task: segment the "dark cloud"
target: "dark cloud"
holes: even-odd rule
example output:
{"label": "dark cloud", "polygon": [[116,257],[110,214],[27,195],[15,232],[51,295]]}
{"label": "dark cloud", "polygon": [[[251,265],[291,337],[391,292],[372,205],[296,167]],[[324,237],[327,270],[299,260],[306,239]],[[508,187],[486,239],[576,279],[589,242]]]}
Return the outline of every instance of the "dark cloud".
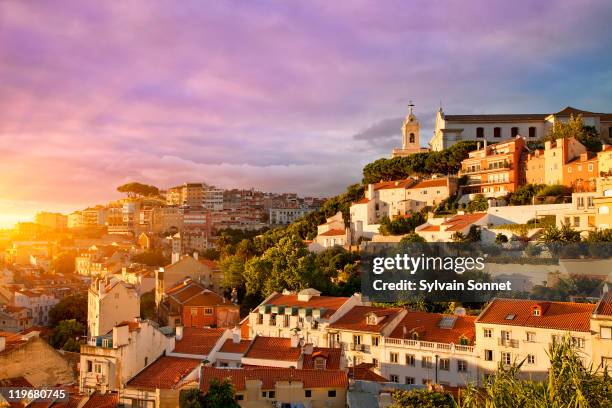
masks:
{"label": "dark cloud", "polygon": [[370,125],[353,136],[354,140],[363,140],[371,142],[378,142],[382,139],[384,140],[392,138],[399,139],[401,138],[401,125],[404,119],[400,117],[398,118],[392,118],[384,119]]}

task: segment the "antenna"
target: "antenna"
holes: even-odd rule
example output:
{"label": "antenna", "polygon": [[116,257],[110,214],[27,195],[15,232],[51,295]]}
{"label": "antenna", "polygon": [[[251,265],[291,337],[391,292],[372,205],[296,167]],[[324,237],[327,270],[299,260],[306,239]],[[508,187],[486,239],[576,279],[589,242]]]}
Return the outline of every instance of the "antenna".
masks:
{"label": "antenna", "polygon": [[412,115],[413,111],[413,107],[415,106],[412,101],[413,100],[409,100],[409,105],[408,103],[409,110],[409,114]]}

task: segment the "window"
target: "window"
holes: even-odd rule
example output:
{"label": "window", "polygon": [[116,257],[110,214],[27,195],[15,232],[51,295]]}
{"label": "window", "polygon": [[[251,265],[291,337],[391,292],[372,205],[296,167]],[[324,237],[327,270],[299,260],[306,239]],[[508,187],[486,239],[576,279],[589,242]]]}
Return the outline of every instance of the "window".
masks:
{"label": "window", "polygon": [[409,138],[409,143],[415,143],[415,137],[414,133],[410,133]]}
{"label": "window", "polygon": [[533,332],[527,332],[526,335],[526,341],[529,342],[535,342],[536,340],[536,334]]}
{"label": "window", "polygon": [[310,390],[305,390],[305,397],[307,398],[311,398],[312,396],[312,391]]}
{"label": "window", "polygon": [[593,163],[589,163],[588,166],[588,170],[589,172],[593,172],[594,168]]}
{"label": "window", "polygon": [[465,360],[457,360],[457,371],[460,372],[467,372],[467,361]]}
{"label": "window", "polygon": [[268,391],[268,398],[272,399],[275,398],[275,391]]}
{"label": "window", "polygon": [[501,331],[501,338],[504,340],[509,341],[511,338],[511,333],[508,331]]}
{"label": "window", "polygon": [[204,315],[208,315],[209,316],[213,314],[213,308],[204,308]]}
{"label": "window", "polygon": [[360,345],[361,343],[361,336],[359,335],[354,335],[353,338],[353,343],[357,345]]}
{"label": "window", "polygon": [[87,372],[92,372],[93,370],[93,365],[92,361],[88,360],[87,363]]}
{"label": "window", "polygon": [[511,136],[514,137],[518,136],[519,134],[519,128],[517,127],[512,127],[511,130]]}
{"label": "window", "polygon": [[399,377],[397,375],[391,374],[390,377],[390,382],[397,383],[399,383]]}
{"label": "window", "polygon": [[263,314],[258,314],[258,320],[257,324],[259,324],[259,325],[263,324]]}
{"label": "window", "polygon": [[405,384],[410,385],[416,384],[415,383],[415,378],[413,377],[405,377]]}
{"label": "window", "polygon": [[585,342],[583,338],[573,337],[572,338],[572,343],[574,347],[580,348],[584,348],[584,344]]}
{"label": "window", "polygon": [[449,371],[450,369],[450,359],[446,358],[441,358],[439,361],[439,366],[440,370]]}
{"label": "window", "polygon": [[493,361],[493,351],[491,350],[485,350],[485,361]]}
{"label": "window", "polygon": [[428,356],[424,356],[422,359],[422,367],[425,368],[432,368],[433,366],[432,361],[432,357]]}
{"label": "window", "polygon": [[536,127],[529,127],[529,137],[531,138],[535,138],[537,135]]}
{"label": "window", "polygon": [[100,374],[102,372],[102,368],[101,364],[96,364],[95,363],[94,368],[95,373]]}
{"label": "window", "polygon": [[193,307],[195,308],[190,308],[190,313],[192,317],[197,316],[197,308]]}
{"label": "window", "polygon": [[415,356],[410,354],[406,354],[405,357],[405,364],[409,366],[414,366],[415,364]]}
{"label": "window", "polygon": [[499,127],[494,127],[494,137],[496,138],[500,138],[501,136],[501,128]]}
{"label": "window", "polygon": [[379,346],[379,342],[380,338],[377,336],[372,336],[372,345],[375,346]]}
{"label": "window", "polygon": [[600,327],[600,338],[603,339],[612,339],[612,327],[602,327],[604,326]]}
{"label": "window", "polygon": [[244,397],[242,394],[236,394],[236,400],[241,401],[245,398]]}
{"label": "window", "polygon": [[336,396],[336,390],[329,390],[328,393],[328,397],[331,398],[337,397]]}
{"label": "window", "polygon": [[511,363],[511,353],[507,352],[502,352],[501,355],[502,364],[506,365],[510,365]]}
{"label": "window", "polygon": [[394,352],[391,352],[390,355],[390,362],[393,363],[398,363],[398,353]]}
{"label": "window", "polygon": [[425,377],[422,381],[423,386],[424,385],[428,385],[432,384],[432,380],[430,379],[425,379]]}
{"label": "window", "polygon": [[314,369],[323,370],[326,368],[326,359],[324,358],[315,358],[314,361]]}
{"label": "window", "polygon": [[484,138],[484,128],[482,127],[477,127],[476,132],[476,137],[479,138]]}
{"label": "window", "polygon": [[485,328],[484,331],[484,337],[486,338],[490,338],[492,337],[492,333],[493,333],[492,329],[489,329]]}
{"label": "window", "polygon": [[376,367],[380,366],[379,365],[378,359],[374,358],[372,360],[372,364]]}
{"label": "window", "polygon": [[527,357],[527,363],[531,365],[535,364],[535,355],[531,354],[528,354]]}
{"label": "window", "polygon": [[532,311],[533,316],[539,316],[541,315],[541,311],[540,308],[536,307],[534,308],[533,309],[533,313]]}
{"label": "window", "polygon": [[145,357],[144,362],[144,363],[145,368],[148,364],[148,357]]}

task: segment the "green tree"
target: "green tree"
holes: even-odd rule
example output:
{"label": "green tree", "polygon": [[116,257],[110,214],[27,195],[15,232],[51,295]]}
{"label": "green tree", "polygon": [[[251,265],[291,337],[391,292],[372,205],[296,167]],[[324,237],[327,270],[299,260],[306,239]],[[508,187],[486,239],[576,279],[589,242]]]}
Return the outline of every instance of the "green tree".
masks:
{"label": "green tree", "polygon": [[162,267],[170,264],[170,259],[164,256],[161,251],[146,251],[141,253],[135,254],[131,257],[132,262],[137,263],[143,264],[149,266]]}
{"label": "green tree", "polygon": [[474,198],[467,204],[466,209],[467,212],[477,212],[486,211],[488,208],[488,201],[486,197],[482,194],[476,194]]}
{"label": "green tree", "polygon": [[79,323],[86,326],[87,324],[87,297],[83,294],[77,294],[68,296],[63,299],[49,310],[49,314],[50,326],[57,326],[61,321],[74,319]]}
{"label": "green tree", "polygon": [[155,319],[156,315],[156,309],[155,296],[154,289],[150,291],[145,293],[140,297],[140,316],[145,319],[149,319],[151,320]]}
{"label": "green tree", "polygon": [[134,197],[138,196],[142,197],[157,196],[159,195],[159,189],[155,186],[144,184],[137,182],[130,182],[117,187],[117,191],[122,193],[126,193],[130,197]]}
{"label": "green tree", "polygon": [[232,383],[228,380],[219,381],[216,379],[212,379],[210,383],[208,391],[204,397],[204,407],[209,408],[240,408],[239,404],[236,402],[234,390]]}
{"label": "green tree", "polygon": [[85,326],[74,319],[66,320],[61,321],[54,327],[53,332],[50,338],[50,343],[54,348],[63,349],[69,351],[80,351],[80,345],[77,338],[85,334]]}
{"label": "green tree", "polygon": [[188,388],[180,391],[179,398],[179,408],[204,408],[205,406],[204,396],[198,388]]}
{"label": "green tree", "polygon": [[400,235],[413,232],[417,226],[421,225],[426,222],[426,216],[420,212],[419,212],[408,215],[391,220],[386,216],[381,219],[379,231],[383,235]]}
{"label": "green tree", "polygon": [[400,240],[400,244],[405,243],[426,243],[427,241],[422,237],[416,233],[415,232],[411,232],[406,235]]}
{"label": "green tree", "polygon": [[584,125],[582,115],[575,116],[571,115],[567,123],[563,122],[557,121],[547,134],[544,139],[552,141],[557,139],[574,137],[590,151],[597,152],[601,150],[602,144],[600,136],[596,128]]}
{"label": "green tree", "polygon": [[512,205],[529,205],[533,204],[533,197],[537,195],[546,185],[540,184],[527,184],[519,187],[514,192],[510,194],[508,198],[508,202]]}
{"label": "green tree", "polygon": [[395,391],[393,394],[393,404],[389,407],[394,408],[453,408],[458,407],[451,395],[447,393],[439,391],[435,391],[424,389],[413,389],[415,390],[403,391]]}
{"label": "green tree", "polygon": [[505,234],[501,233],[499,233],[496,235],[495,242],[496,244],[500,245],[508,242],[508,238]]}

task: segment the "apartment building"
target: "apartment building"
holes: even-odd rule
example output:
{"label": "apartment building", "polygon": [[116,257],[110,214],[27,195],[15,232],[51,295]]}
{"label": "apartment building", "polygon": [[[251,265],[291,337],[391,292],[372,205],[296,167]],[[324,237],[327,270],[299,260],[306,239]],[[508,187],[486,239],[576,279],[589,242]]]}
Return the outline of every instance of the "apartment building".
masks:
{"label": "apartment building", "polygon": [[571,187],[573,192],[594,192],[596,189],[596,180],[599,174],[598,167],[598,155],[591,152],[585,152],[563,164],[563,185]]}
{"label": "apartment building", "polygon": [[595,199],[597,196],[597,192],[579,192],[577,193],[572,193],[572,197],[571,208],[567,209],[560,209],[556,214],[556,224],[559,229],[564,225],[568,225],[586,235],[590,231],[597,229],[596,216]]}
{"label": "apartment building", "polygon": [[81,345],[80,356],[80,368],[79,389],[83,392],[102,391],[100,392],[116,391],[124,387],[128,380],[164,354],[170,353],[174,349],[175,343],[174,333],[168,333],[161,331],[155,323],[145,320],[133,319],[129,321],[120,322],[103,334],[90,336],[86,345]]}
{"label": "apartment building", "polygon": [[574,345],[582,354],[587,365],[593,352],[593,343],[590,331],[590,318],[595,308],[594,304],[513,299],[494,299],[482,312],[476,320],[476,353],[480,369],[483,375],[496,371],[500,364],[506,366],[524,361],[521,371],[523,377],[541,380],[546,378],[550,365],[549,357],[547,353],[551,345],[569,335]]}
{"label": "apartment building", "polygon": [[49,312],[53,306],[59,303],[60,299],[56,298],[52,293],[42,290],[21,290],[14,293],[14,305],[18,307],[23,307],[28,309],[32,312],[33,324],[40,326],[45,326],[49,325]]}
{"label": "apartment building", "polygon": [[328,335],[327,327],[345,314],[354,306],[362,304],[361,294],[355,294],[349,298],[345,297],[337,297],[321,296],[319,291],[309,288],[296,293],[287,291],[279,294],[274,292],[249,314],[249,337],[253,338],[256,335],[263,336],[289,338],[298,330],[302,340],[315,346],[326,347],[340,347],[336,337]]}
{"label": "apartment building", "polygon": [[285,207],[281,208],[271,208],[268,210],[269,214],[268,224],[272,225],[287,225],[301,218],[307,214],[315,210],[315,208],[303,207]]}
{"label": "apartment building", "polygon": [[512,140],[488,146],[486,140],[483,148],[468,153],[469,157],[462,161],[459,177],[466,176],[466,182],[461,191],[466,194],[483,194],[490,197],[504,196],[514,191],[525,182],[524,168],[521,164],[521,159],[525,149],[525,139],[519,135]]}
{"label": "apartment building", "polygon": [[207,392],[213,380],[221,381],[228,378],[234,386],[237,402],[242,407],[298,406],[341,408],[346,406],[348,383],[348,377],[346,372],[341,370],[316,370],[312,369],[300,370],[288,368],[261,368],[243,369],[202,367],[200,388],[201,392]]}
{"label": "apartment building", "polygon": [[63,230],[67,228],[67,216],[59,213],[43,212],[38,212],[35,217],[35,223],[44,227],[48,228],[52,230]]}
{"label": "apartment building", "polygon": [[318,226],[317,229],[317,235],[309,245],[309,250],[313,252],[321,252],[328,248],[335,246],[344,246],[350,243],[350,230],[346,228],[342,212],[338,211],[334,216],[327,218],[325,223]]}
{"label": "apartment building", "polygon": [[133,286],[114,277],[94,280],[88,291],[88,335],[93,337],[105,335],[119,323],[125,321],[131,321],[140,316],[140,301],[138,293]]}
{"label": "apartment building", "polygon": [[102,206],[97,206],[92,208],[87,208],[81,211],[83,224],[85,226],[104,226],[106,223],[106,208]]}
{"label": "apartment building", "polygon": [[33,326],[33,318],[32,311],[26,307],[5,305],[0,304],[0,331],[7,332],[20,332]]}
{"label": "apartment building", "polygon": [[328,325],[327,330],[329,336],[334,342],[340,344],[346,357],[349,366],[353,367],[363,363],[371,363],[378,366],[385,357],[384,352],[384,338],[389,336],[406,314],[407,310],[400,308],[389,308],[357,305],[353,307],[341,317]]}
{"label": "apartment building", "polygon": [[447,386],[464,386],[478,379],[478,367],[474,352],[475,330],[475,316],[467,316],[459,314],[449,315],[416,311],[408,311],[389,335],[384,338],[382,359],[379,365],[379,370],[383,377],[397,383],[426,385],[435,383]]}

